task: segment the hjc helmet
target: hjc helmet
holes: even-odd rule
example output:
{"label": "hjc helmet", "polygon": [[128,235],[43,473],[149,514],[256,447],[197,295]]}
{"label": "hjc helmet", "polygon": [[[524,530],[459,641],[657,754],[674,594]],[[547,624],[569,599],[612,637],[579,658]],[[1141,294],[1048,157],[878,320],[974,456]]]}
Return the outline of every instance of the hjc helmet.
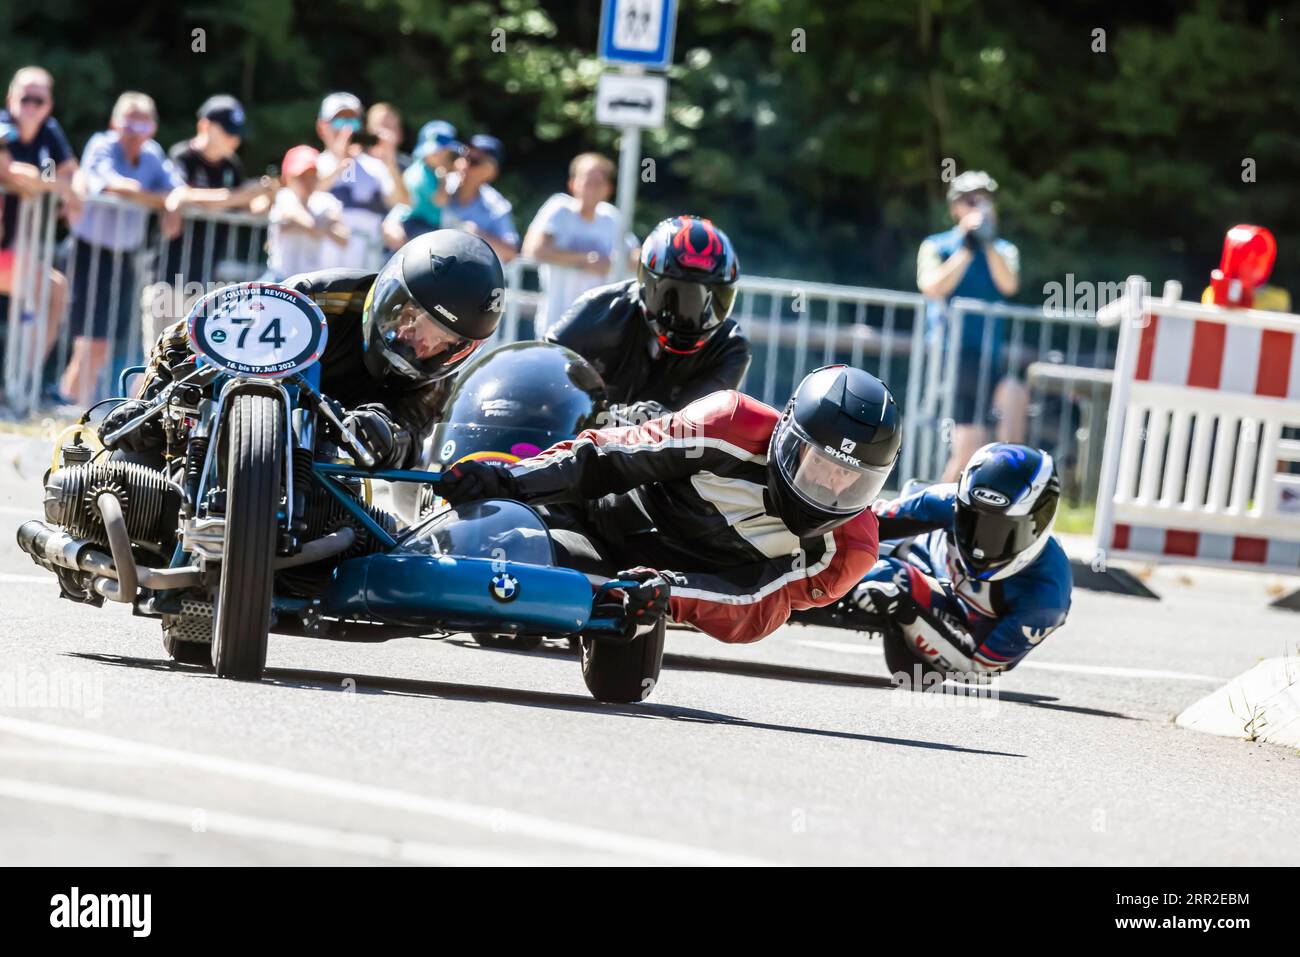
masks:
{"label": "hjc helmet", "polygon": [[1044,549],[1055,521],[1061,486],[1050,454],[1020,444],[990,443],[976,452],[962,473],[958,485],[953,531],[958,554],[965,571],[976,580],[991,581],[1009,577],[1030,564]]}
{"label": "hjc helmet", "polygon": [[678,216],[661,221],[643,243],[638,268],[640,296],[648,322],[661,347],[670,354],[687,354],[699,351],[730,314],[734,302],[739,271],[738,261],[729,238],[709,220],[693,216]]}
{"label": "hjc helmet", "polygon": [[876,499],[896,461],[901,445],[901,416],[892,394],[879,379],[861,370],[843,364],[820,368],[806,376],[796,389],[771,437],[768,462],[768,487],[781,519],[799,537],[821,535],[857,516]]}
{"label": "hjc helmet", "polygon": [[390,258],[373,284],[365,302],[362,323],[365,366],[371,375],[385,383],[400,388],[415,388],[451,375],[497,328],[503,306],[505,282],[501,263],[492,248],[481,238],[457,230],[443,229],[424,234],[409,241]]}

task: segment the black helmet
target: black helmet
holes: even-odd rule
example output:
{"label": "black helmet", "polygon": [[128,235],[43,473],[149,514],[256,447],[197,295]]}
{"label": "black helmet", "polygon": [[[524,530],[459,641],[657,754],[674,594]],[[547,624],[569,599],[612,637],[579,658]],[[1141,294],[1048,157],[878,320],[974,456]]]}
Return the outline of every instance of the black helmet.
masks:
{"label": "black helmet", "polygon": [[417,387],[450,375],[496,330],[503,305],[505,280],[498,256],[483,239],[457,230],[444,229],[417,236],[396,252],[380,272],[366,298],[362,322],[364,358],[367,369],[378,380],[402,388]]}
{"label": "black helmet", "polygon": [[976,452],[962,473],[958,485],[953,537],[962,563],[970,577],[987,582],[1011,576],[1031,563],[1045,547],[1055,520],[1061,490],[1051,455],[1020,444],[990,443]]}
{"label": "black helmet", "polygon": [[730,313],[734,302],[739,271],[737,258],[729,238],[709,220],[693,216],[681,216],[667,219],[658,224],[643,244],[638,269],[640,295],[648,321],[662,348],[671,353],[687,354],[699,351]]}
{"label": "black helmet", "polygon": [[901,418],[892,394],[879,379],[861,370],[842,364],[820,368],[806,376],[796,389],[772,435],[768,456],[768,486],[784,524],[800,537],[822,535],[859,514],[876,499],[896,461],[901,444]]}
{"label": "black helmet", "polygon": [[466,458],[510,462],[532,455],[589,428],[598,427],[607,405],[605,386],[599,374],[581,355],[555,343],[522,342],[497,347],[466,366],[448,398],[444,416],[432,433],[433,458],[445,469]]}

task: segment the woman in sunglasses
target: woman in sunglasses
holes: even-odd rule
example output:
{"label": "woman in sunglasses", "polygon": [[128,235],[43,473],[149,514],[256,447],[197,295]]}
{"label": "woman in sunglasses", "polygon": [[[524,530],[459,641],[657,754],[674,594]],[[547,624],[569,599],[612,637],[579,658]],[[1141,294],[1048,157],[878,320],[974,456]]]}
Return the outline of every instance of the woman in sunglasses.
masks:
{"label": "woman in sunglasses", "polygon": [[[19,202],[53,191],[61,195],[68,218],[75,219],[81,208],[80,200],[72,190],[72,183],[78,167],[76,156],[60,125],[53,116],[53,78],[49,72],[39,66],[27,66],[18,70],[11,79],[4,109],[0,109],[0,150],[7,152],[8,162],[0,165],[0,184],[3,219],[0,228],[0,294],[10,295],[14,292],[15,254],[19,221]],[[55,346],[67,294],[67,279],[59,270],[49,269],[48,276],[49,289],[46,334],[46,354]],[[38,292],[32,300],[39,302]]]}

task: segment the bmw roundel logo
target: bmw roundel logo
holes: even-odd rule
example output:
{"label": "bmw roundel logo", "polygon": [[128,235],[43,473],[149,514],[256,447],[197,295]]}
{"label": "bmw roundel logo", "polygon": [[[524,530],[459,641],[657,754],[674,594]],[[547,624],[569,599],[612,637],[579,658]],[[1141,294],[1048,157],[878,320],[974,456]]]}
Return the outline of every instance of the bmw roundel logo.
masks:
{"label": "bmw roundel logo", "polygon": [[512,602],[519,594],[519,581],[509,574],[504,572],[493,577],[490,583],[490,592],[495,599],[503,603]]}

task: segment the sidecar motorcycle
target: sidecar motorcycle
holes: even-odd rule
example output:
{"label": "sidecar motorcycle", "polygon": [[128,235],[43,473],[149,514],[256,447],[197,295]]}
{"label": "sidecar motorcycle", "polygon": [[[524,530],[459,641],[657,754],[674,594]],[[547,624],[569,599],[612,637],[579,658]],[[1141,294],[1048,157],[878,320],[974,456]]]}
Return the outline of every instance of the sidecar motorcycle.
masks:
{"label": "sidecar motorcycle", "polygon": [[557,566],[549,531],[536,511],[519,502],[495,500],[433,510],[400,532],[396,518],[366,500],[371,480],[412,484],[434,497],[439,475],[419,470],[372,470],[373,458],[321,394],[318,363],[329,334],[324,316],[311,300],[288,287],[250,282],[221,289],[198,302],[186,323],[192,358],[180,364],[141,414],[105,439],[108,446],[158,416],[167,442],[160,456],[102,448],[86,416],[59,450],[45,479],[45,517],[21,525],[17,544],[55,577],[63,598],[93,606],[116,601],[161,622],[166,650],[178,663],[209,666],[221,677],[256,681],[263,675],[271,632],[365,641],[460,632],[495,635],[568,637],[581,646],[583,676],[594,698],[612,702],[639,702],[655,687],[663,656],[663,628],[637,638],[622,619],[617,580],[595,581],[581,571]]}

